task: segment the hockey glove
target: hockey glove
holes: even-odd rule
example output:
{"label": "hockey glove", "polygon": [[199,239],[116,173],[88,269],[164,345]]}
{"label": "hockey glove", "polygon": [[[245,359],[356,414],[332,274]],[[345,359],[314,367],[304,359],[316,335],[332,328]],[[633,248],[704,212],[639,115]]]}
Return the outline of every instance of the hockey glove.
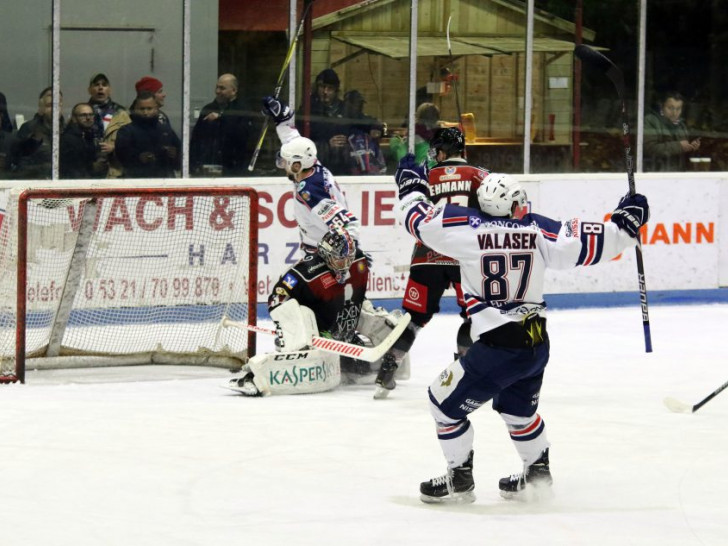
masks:
{"label": "hockey glove", "polygon": [[418,192],[427,196],[429,193],[425,171],[425,166],[416,164],[414,154],[406,154],[399,162],[398,167],[395,173],[395,180],[399,190],[399,197],[400,199],[412,192]]}
{"label": "hockey glove", "polygon": [[630,195],[628,194],[621,199],[617,207],[612,213],[611,220],[621,229],[628,233],[631,237],[635,238],[638,236],[640,228],[649,220],[649,207],[647,199],[644,195],[638,194]]}
{"label": "hockey glove", "polygon": [[262,113],[272,118],[275,123],[278,124],[288,121],[293,117],[294,111],[284,102],[271,96],[267,96],[263,98],[263,108]]}

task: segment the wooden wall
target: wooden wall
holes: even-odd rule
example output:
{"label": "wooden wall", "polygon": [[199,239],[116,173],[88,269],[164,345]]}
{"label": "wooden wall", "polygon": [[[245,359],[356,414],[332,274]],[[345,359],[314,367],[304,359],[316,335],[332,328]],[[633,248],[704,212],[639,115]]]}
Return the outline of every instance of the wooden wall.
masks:
{"label": "wooden wall", "polygon": [[[460,75],[458,87],[461,109],[474,114],[478,136],[515,138],[523,136],[525,53],[488,56],[475,55],[455,58],[454,72]],[[407,115],[409,67],[407,59],[397,60],[368,52],[354,57],[335,67],[342,83],[342,93],[352,89],[358,89],[366,98],[365,112],[382,120],[392,127],[400,126]],[[419,9],[419,32],[422,36],[445,33],[448,15],[452,13],[451,35],[490,35],[525,36],[525,14],[492,2],[471,0],[422,0]],[[549,113],[554,115],[554,143],[569,143],[571,138],[572,94],[572,63],[570,54],[534,53],[534,62],[532,134],[534,142],[547,141],[550,135]],[[406,34],[409,30],[409,2],[394,2],[315,31],[312,47],[312,79],[322,70],[361,50],[331,38],[331,31],[359,31]],[[440,57],[419,57],[417,65],[417,88],[439,79],[439,67],[451,65],[446,49]],[[457,109],[453,89],[446,94],[436,97],[434,101],[441,110],[441,120],[457,121]],[[535,34],[564,38],[563,33],[542,22],[536,22]],[[548,89],[549,77],[568,77],[568,87],[564,89]]]}

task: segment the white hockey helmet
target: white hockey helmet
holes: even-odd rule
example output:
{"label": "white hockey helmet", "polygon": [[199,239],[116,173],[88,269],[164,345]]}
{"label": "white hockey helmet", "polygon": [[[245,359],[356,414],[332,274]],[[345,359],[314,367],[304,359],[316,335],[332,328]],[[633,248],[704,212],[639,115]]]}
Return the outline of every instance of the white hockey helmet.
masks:
{"label": "white hockey helmet", "polygon": [[525,206],[527,201],[527,196],[525,191],[521,186],[519,182],[509,175],[504,173],[489,173],[477,190],[477,197],[480,208],[485,213],[495,217],[511,217],[513,210],[514,203],[517,208]]}
{"label": "white hockey helmet", "polygon": [[313,141],[305,137],[299,136],[286,143],[281,146],[276,163],[279,168],[285,168],[288,172],[292,172],[292,165],[297,162],[301,164],[301,170],[310,168],[314,165],[317,159],[317,150]]}

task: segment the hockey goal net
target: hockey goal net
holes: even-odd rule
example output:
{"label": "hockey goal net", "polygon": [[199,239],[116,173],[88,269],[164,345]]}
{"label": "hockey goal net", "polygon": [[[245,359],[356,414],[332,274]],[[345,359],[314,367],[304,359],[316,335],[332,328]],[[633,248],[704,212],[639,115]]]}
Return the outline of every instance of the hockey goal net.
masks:
{"label": "hockey goal net", "polygon": [[25,369],[167,363],[204,365],[237,368],[255,353],[255,335],[220,327],[223,317],[254,324],[256,319],[258,203],[256,190],[242,187],[138,187],[134,188],[51,189],[11,190],[0,228],[0,382],[25,381]]}

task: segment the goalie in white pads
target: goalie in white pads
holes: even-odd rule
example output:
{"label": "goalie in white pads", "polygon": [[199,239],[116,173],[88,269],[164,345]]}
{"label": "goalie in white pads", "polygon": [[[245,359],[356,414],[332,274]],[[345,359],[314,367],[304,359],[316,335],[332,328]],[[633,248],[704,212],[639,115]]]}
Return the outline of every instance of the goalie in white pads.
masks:
{"label": "goalie in white pads", "polygon": [[370,303],[364,301],[369,272],[366,255],[356,245],[349,233],[343,227],[335,227],[325,235],[318,245],[318,252],[307,255],[284,274],[275,285],[268,301],[270,315],[276,325],[277,334],[276,345],[278,352],[254,356],[244,367],[241,374],[230,380],[227,386],[246,395],[311,393],[331,390],[341,383],[341,368],[353,375],[368,376],[374,382],[374,373],[369,362],[346,359],[311,347],[312,336],[330,337],[337,341],[367,343],[362,334],[375,345],[391,331],[397,321],[397,316],[372,309]]}
{"label": "goalie in white pads", "polygon": [[576,219],[562,222],[531,213],[514,219],[514,211],[525,204],[527,195],[519,183],[507,175],[491,173],[477,189],[478,208],[461,207],[449,203],[434,207],[428,198],[426,178],[411,154],[401,160],[395,176],[399,191],[399,217],[408,232],[427,246],[457,259],[460,265],[462,285],[472,327],[473,344],[463,356],[445,368],[428,389],[430,409],[435,421],[438,438],[447,462],[447,474],[420,483],[421,500],[428,503],[474,502],[473,449],[474,431],[467,416],[491,400],[493,409],[500,414],[523,464],[522,472],[500,480],[498,489],[505,498],[527,498],[533,493],[549,492],[552,481],[549,463],[549,447],[544,422],[537,412],[544,371],[549,358],[549,341],[546,329],[546,304],[543,297],[544,273],[546,268],[565,269],[606,262],[637,243],[640,228],[649,218],[648,200],[640,194],[622,197],[608,222],[586,222]]}

